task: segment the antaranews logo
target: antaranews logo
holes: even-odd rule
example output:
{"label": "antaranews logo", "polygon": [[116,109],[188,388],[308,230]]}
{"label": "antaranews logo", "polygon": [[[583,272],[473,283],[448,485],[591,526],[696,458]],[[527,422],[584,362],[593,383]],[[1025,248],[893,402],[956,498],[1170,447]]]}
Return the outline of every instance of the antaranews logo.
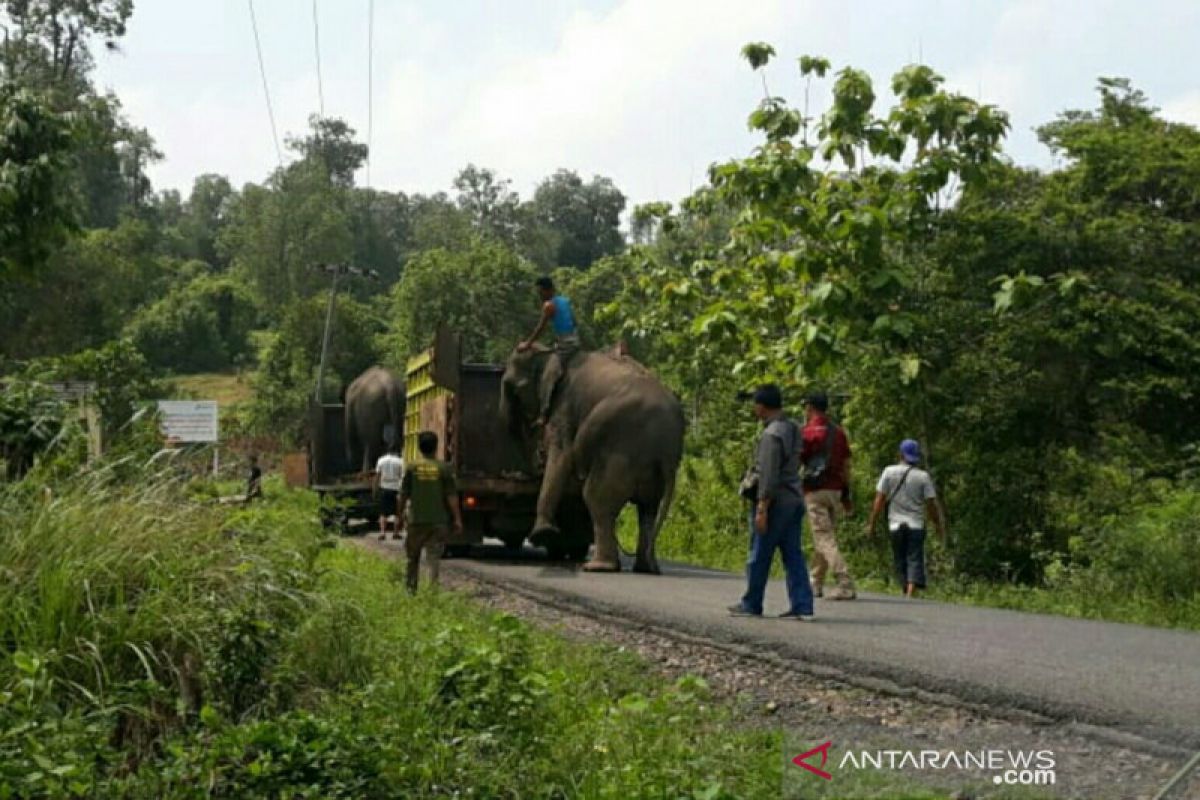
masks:
{"label": "antaranews logo", "polygon": [[[989,776],[994,784],[1040,786],[1056,784],[1056,760],[1053,750],[1017,750],[995,749],[967,750],[919,750],[899,749],[847,750],[836,762],[836,769],[892,771],[896,772],[947,771],[952,770],[982,773]],[[791,758],[792,764],[824,780],[833,780],[833,747],[831,739]]]}
{"label": "antaranews logo", "polygon": [[797,755],[792,759],[792,763],[826,780],[831,780],[833,775],[808,763],[808,759],[813,757],[819,753],[821,758],[820,766],[824,767],[828,760],[828,752],[832,744],[830,740],[804,753]]}

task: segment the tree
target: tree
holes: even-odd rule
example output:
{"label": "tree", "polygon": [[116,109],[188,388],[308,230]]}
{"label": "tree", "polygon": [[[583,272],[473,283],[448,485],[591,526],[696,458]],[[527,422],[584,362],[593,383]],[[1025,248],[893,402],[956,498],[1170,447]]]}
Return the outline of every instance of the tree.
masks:
{"label": "tree", "polygon": [[476,230],[513,246],[521,226],[520,215],[520,199],[517,193],[511,189],[511,181],[499,179],[493,171],[470,164],[455,177],[453,184],[457,192],[456,203],[469,217]]}
{"label": "tree", "polygon": [[52,113],[44,102],[31,93],[9,87],[0,88],[0,279],[12,274],[28,274],[35,270],[77,224],[76,209],[70,183],[70,149],[72,145],[72,130],[66,119]]}
{"label": "tree", "polygon": [[[328,297],[316,296],[292,301],[281,310],[279,323],[271,334],[260,357],[259,368],[253,379],[255,394],[251,407],[252,424],[259,430],[270,431],[277,436],[298,438],[302,435],[306,409],[313,396],[317,366],[320,356]],[[381,354],[375,344],[385,327],[381,316],[369,307],[349,297],[340,294],[336,300],[335,319],[322,394],[324,402],[333,402],[354,378],[366,369],[380,361]]]}
{"label": "tree", "polygon": [[339,118],[323,117],[314,114],[309,117],[310,132],[303,138],[288,137],[287,144],[289,148],[298,152],[305,161],[321,165],[328,179],[339,188],[347,189],[353,186],[355,172],[362,167],[368,156],[367,145],[355,141],[355,130]]}
{"label": "tree", "polygon": [[125,329],[125,334],[154,367],[181,374],[224,369],[249,356],[249,335],[256,318],[256,310],[246,289],[230,278],[202,275],[185,285],[172,290],[156,302],[139,310]]}
{"label": "tree", "polygon": [[89,72],[92,65],[90,42],[93,37],[100,37],[108,49],[115,49],[117,40],[126,33],[126,24],[133,10],[133,0],[2,0],[0,7],[11,24],[0,49],[0,62],[4,69],[4,82],[46,88],[67,86]]}
{"label": "tree", "polygon": [[537,186],[532,202],[532,212],[535,223],[550,231],[554,239],[553,257],[556,265],[585,268],[604,256],[619,252],[625,245],[619,229],[621,211],[625,208],[625,198],[609,178],[595,176],[587,184],[573,171],[561,169]]}
{"label": "tree", "polygon": [[388,350],[394,362],[401,364],[410,356],[428,347],[439,324],[446,324],[463,335],[463,357],[486,362],[501,362],[531,329],[537,318],[538,306],[534,288],[537,272],[510,249],[497,242],[475,238],[460,250],[435,249],[421,253],[408,262],[401,280],[392,290],[389,316],[393,323],[393,331],[389,338]]}

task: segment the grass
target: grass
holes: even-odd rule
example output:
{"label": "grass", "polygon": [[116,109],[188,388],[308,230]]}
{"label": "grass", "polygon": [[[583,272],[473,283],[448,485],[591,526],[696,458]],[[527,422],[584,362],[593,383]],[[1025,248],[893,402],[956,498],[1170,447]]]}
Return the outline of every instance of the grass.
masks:
{"label": "grass", "polygon": [[253,390],[246,375],[240,375],[232,373],[216,372],[177,376],[172,380],[181,390],[198,399],[209,400],[216,400],[222,409],[248,402],[253,397]]}
{"label": "grass", "polygon": [[[668,683],[635,657],[609,647],[580,645],[479,607],[452,593],[405,594],[395,566],[356,548],[339,547],[318,529],[312,495],[269,482],[267,502],[239,510],[211,503],[209,486],[182,487],[168,476],[144,474],[130,487],[104,471],[58,485],[49,500],[32,484],[0,486],[0,565],[0,641],[0,797],[632,797],[719,798],[775,796],[783,779],[780,732],[740,729],[697,677]],[[880,777],[867,776],[873,796],[886,796]]]}

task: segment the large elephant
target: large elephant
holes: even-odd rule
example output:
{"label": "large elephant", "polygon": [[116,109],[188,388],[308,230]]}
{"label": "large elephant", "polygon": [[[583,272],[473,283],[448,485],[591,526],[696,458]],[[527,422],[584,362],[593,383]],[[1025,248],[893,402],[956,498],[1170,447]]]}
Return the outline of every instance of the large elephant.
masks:
{"label": "large elephant", "polygon": [[528,442],[539,435],[545,435],[546,459],[532,537],[543,540],[560,533],[554,521],[564,495],[581,494],[593,521],[594,554],[583,568],[590,571],[620,571],[616,530],[617,516],[627,502],[638,508],[639,537],[633,571],[659,573],[654,541],[663,524],[672,499],[676,474],[682,455],[685,421],[680,401],[647,370],[631,360],[604,353],[577,353],[570,361],[557,388],[544,434],[534,427],[539,407],[538,388],[551,351],[535,348],[524,352],[516,351],[509,357],[502,381],[501,411],[513,431]]}
{"label": "large elephant", "polygon": [[388,445],[398,445],[402,441],[405,404],[405,389],[403,381],[392,371],[376,366],[365,371],[352,382],[346,391],[344,416],[347,457],[351,463],[361,463],[363,473],[372,469]]}

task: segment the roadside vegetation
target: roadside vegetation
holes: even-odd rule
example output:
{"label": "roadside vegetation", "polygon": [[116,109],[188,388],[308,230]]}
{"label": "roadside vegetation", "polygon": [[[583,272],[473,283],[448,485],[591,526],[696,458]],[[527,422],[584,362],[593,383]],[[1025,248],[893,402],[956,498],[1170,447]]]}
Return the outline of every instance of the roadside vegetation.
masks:
{"label": "roadside vegetation", "polygon": [[267,502],[235,510],[215,504],[216,486],[180,482],[172,471],[139,473],[132,484],[103,469],[43,492],[37,474],[0,490],[5,533],[0,539],[0,637],[6,644],[0,671],[0,796],[105,797],[754,797],[774,792],[782,778],[778,744],[773,734],[735,731],[698,678],[666,683],[635,658],[614,649],[573,644],[445,592],[407,596],[393,564],[335,542],[320,532],[311,495],[269,483]]}

